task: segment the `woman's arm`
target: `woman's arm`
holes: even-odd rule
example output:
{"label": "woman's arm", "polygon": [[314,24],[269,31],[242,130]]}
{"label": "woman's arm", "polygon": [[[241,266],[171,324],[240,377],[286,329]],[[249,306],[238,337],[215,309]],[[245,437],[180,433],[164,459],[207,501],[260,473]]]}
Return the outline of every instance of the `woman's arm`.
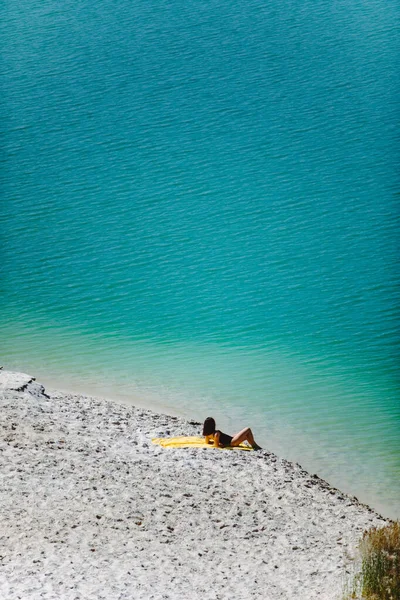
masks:
{"label": "woman's arm", "polygon": [[206,444],[210,444],[213,443],[215,447],[219,447],[220,443],[220,433],[221,432],[217,431],[215,433],[211,435],[205,436],[205,442]]}

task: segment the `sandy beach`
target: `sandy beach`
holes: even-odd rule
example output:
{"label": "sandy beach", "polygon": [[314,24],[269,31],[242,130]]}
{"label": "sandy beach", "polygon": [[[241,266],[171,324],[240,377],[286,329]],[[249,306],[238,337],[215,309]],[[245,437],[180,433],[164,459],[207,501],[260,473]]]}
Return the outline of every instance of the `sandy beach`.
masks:
{"label": "sandy beach", "polygon": [[200,434],[201,424],[91,397],[46,389],[30,375],[0,371],[0,459],[1,463],[0,598],[7,600],[57,599],[62,600],[134,600],[188,599],[309,600],[313,599],[340,600],[346,573],[351,571],[356,545],[364,529],[386,523],[377,513],[296,465],[286,461],[265,450],[257,452],[228,451],[216,449],[165,449],[151,443],[153,437]]}

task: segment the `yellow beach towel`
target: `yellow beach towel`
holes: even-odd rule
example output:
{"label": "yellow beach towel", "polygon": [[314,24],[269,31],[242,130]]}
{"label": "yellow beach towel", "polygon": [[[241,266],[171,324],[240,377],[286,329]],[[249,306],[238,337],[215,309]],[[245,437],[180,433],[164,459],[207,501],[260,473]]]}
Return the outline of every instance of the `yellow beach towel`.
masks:
{"label": "yellow beach towel", "polygon": [[[215,446],[211,444],[206,444],[204,437],[180,436],[181,437],[160,438],[156,438],[152,439],[152,443],[159,445],[166,448],[215,448]],[[224,448],[220,447],[219,449],[237,450],[247,450],[245,451],[253,450],[251,447],[244,444],[239,444],[241,445],[235,447],[229,446]]]}

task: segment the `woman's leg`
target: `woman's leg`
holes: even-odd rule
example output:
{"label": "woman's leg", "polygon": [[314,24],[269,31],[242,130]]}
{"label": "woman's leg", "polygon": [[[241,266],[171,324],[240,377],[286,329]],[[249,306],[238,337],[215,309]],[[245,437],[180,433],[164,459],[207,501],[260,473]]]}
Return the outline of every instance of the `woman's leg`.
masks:
{"label": "woman's leg", "polygon": [[255,449],[262,449],[256,443],[252,432],[250,428],[247,427],[236,434],[234,436],[231,443],[231,446],[237,446],[244,441],[248,441],[251,446]]}

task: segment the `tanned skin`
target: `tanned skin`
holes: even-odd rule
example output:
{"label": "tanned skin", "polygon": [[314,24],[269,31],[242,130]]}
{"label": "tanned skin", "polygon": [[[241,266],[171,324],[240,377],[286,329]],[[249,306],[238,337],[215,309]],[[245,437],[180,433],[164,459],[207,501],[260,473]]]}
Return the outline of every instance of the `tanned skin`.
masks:
{"label": "tanned skin", "polygon": [[[262,448],[255,442],[252,430],[248,427],[242,430],[233,436],[230,446],[239,446],[242,442],[247,441],[251,445],[254,450],[259,450]],[[205,436],[205,440],[207,444],[213,442],[215,447],[220,447],[220,436],[219,432],[214,432],[216,433]]]}

